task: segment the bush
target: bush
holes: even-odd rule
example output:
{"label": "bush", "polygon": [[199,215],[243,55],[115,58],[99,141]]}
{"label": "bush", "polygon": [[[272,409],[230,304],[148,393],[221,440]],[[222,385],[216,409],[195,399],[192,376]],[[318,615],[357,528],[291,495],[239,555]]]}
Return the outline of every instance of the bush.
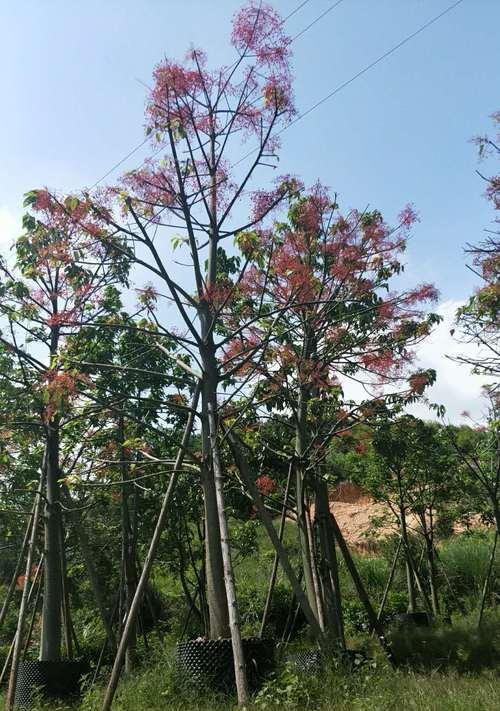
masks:
{"label": "bush", "polygon": [[[441,592],[445,597],[450,609],[456,611],[471,611],[476,608],[481,594],[487,569],[493,542],[493,537],[491,533],[478,531],[471,534],[465,533],[455,537],[440,549],[439,556],[447,578],[447,583],[441,586]],[[493,571],[492,580],[493,586],[490,594],[500,597],[500,567],[498,561]]]}
{"label": "bush", "polygon": [[391,633],[391,640],[396,659],[414,670],[453,670],[459,673],[477,672],[483,669],[494,668],[500,664],[500,616],[489,618],[479,630],[475,628],[473,619],[463,620],[453,627],[425,628]]}

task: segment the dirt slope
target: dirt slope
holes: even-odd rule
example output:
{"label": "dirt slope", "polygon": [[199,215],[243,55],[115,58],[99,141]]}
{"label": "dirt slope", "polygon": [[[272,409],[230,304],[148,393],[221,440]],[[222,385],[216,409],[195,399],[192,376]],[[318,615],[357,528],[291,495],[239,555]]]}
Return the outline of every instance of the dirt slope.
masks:
{"label": "dirt slope", "polygon": [[[343,534],[349,544],[367,552],[374,551],[377,547],[377,540],[397,532],[395,527],[391,522],[387,505],[374,501],[368,496],[355,484],[348,482],[343,482],[330,493],[330,509],[335,516]],[[373,520],[385,518],[383,526],[375,526]]]}

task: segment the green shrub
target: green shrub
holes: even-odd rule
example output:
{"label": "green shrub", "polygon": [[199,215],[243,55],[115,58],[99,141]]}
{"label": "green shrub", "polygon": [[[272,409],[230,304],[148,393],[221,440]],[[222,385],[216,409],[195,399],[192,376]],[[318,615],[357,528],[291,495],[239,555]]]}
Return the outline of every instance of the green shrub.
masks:
{"label": "green shrub", "polygon": [[267,709],[271,708],[306,709],[314,707],[320,697],[320,686],[317,678],[313,675],[300,674],[293,665],[287,664],[278,674],[274,675],[267,681],[256,695],[255,704],[258,708]]}
{"label": "green shrub", "polygon": [[[441,586],[441,594],[445,597],[450,609],[461,611],[471,611],[477,607],[482,590],[490,556],[493,539],[492,533],[478,531],[473,533],[464,533],[449,540],[439,551],[439,558],[447,578]],[[494,569],[492,579],[492,595],[500,596],[500,564],[497,557],[497,563]]]}
{"label": "green shrub", "polygon": [[423,628],[395,632],[391,632],[391,641],[395,655],[399,662],[414,670],[453,670],[459,673],[477,672],[483,669],[494,668],[500,666],[500,617],[487,619],[479,631],[473,624],[473,618],[461,621],[453,627]]}

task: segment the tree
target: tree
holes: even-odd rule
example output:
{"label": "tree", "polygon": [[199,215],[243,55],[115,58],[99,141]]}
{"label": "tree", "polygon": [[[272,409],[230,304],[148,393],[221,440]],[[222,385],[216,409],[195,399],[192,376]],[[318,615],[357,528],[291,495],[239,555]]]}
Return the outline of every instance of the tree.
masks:
{"label": "tree", "polygon": [[63,567],[60,467],[61,432],[79,393],[90,385],[86,377],[64,361],[63,348],[66,337],[85,325],[112,306],[116,299],[116,285],[126,280],[126,260],[109,246],[103,250],[101,243],[89,236],[95,224],[89,219],[85,231],[63,216],[46,190],[27,193],[25,204],[32,209],[23,219],[24,234],[16,241],[16,266],[13,270],[4,262],[0,263],[2,278],[0,289],[2,300],[0,310],[7,324],[7,336],[0,333],[0,343],[17,358],[24,386],[33,398],[44,440],[44,451],[42,467],[44,510],[44,586],[40,660],[59,660],[61,652],[61,612],[63,597]]}
{"label": "tree", "polygon": [[[143,525],[147,519],[147,504],[143,500],[143,488],[137,483],[144,479],[144,484],[154,484],[154,478],[161,480],[162,463],[167,461],[171,442],[185,423],[187,406],[184,395],[180,393],[187,385],[185,372],[165,357],[159,347],[152,346],[143,327],[150,324],[144,319],[134,319],[123,311],[95,319],[93,323],[68,339],[64,358],[93,381],[92,399],[80,411],[80,419],[92,428],[93,434],[87,433],[85,451],[80,452],[78,463],[68,478],[71,492],[91,494],[98,488],[113,492],[120,506],[121,550],[116,556],[121,562],[118,619],[122,622],[127,616],[138,578],[138,544]],[[140,290],[139,311],[149,307],[150,290]],[[167,354],[174,346],[164,337],[156,342]],[[70,447],[78,450],[77,442],[81,440],[81,424],[73,435]],[[131,643],[126,660],[127,669],[131,669],[133,656]],[[76,507],[83,508],[85,496],[77,498]],[[111,540],[108,547],[113,551],[115,542]],[[169,392],[176,385],[177,395]],[[114,567],[111,555],[108,566]]]}
{"label": "tree", "polygon": [[472,501],[478,496],[483,501],[476,502],[475,507],[480,510],[484,518],[494,522],[498,536],[500,533],[500,443],[498,394],[487,387],[485,393],[488,402],[487,425],[480,424],[473,428],[469,427],[456,428],[452,426],[447,426],[447,434],[450,443],[458,455],[460,466],[460,475],[464,485],[464,494],[468,494],[467,501]]}
{"label": "tree", "polygon": [[[147,130],[157,151],[165,147],[166,158],[147,161],[141,168],[128,174],[119,187],[93,196],[93,210],[83,216],[81,206],[87,206],[87,196],[59,202],[61,212],[85,228],[87,214],[100,221],[99,238],[105,246],[117,233],[128,241],[122,252],[128,258],[137,245],[132,261],[150,271],[166,291],[166,297],[175,305],[184,330],[175,334],[157,318],[158,335],[172,335],[181,352],[193,355],[201,382],[202,482],[205,506],[206,573],[211,637],[228,636],[231,627],[239,700],[244,703],[247,695],[241,668],[241,646],[229,551],[220,534],[225,524],[220,464],[217,393],[227,379],[219,360],[224,342],[216,338],[223,308],[229,309],[248,263],[226,253],[222,244],[244,230],[257,227],[297,186],[289,177],[278,180],[274,189],[249,192],[250,182],[259,166],[274,161],[278,131],[293,114],[289,61],[289,40],[283,33],[281,19],[269,6],[252,1],[234,16],[231,41],[237,55],[233,65],[210,71],[203,51],[192,49],[184,65],[167,59],[158,65],[154,74],[154,84],[146,109]],[[173,231],[172,248],[181,248],[189,262],[191,286],[176,278],[160,240]],[[257,146],[247,167],[231,172],[230,158],[239,142],[253,137]],[[124,221],[120,220],[108,207],[114,199],[121,205]],[[239,219],[250,199],[250,214]],[[255,353],[263,344],[256,344]]]}
{"label": "tree", "polygon": [[[500,232],[498,226],[500,218],[496,217],[494,221],[496,227],[486,229],[487,237],[477,244],[469,244],[465,252],[472,257],[473,262],[470,268],[481,280],[481,285],[465,304],[457,311],[457,323],[461,338],[466,342],[479,346],[478,356],[460,356],[456,359],[473,366],[473,372],[498,378],[500,374],[500,353],[499,332],[500,290],[499,286],[500,268]],[[500,131],[494,139],[486,135],[477,137],[474,141],[478,147],[480,159],[500,155]],[[486,196],[491,203],[495,212],[500,211],[500,175],[485,176],[479,173],[487,183]],[[496,127],[500,129],[500,111],[491,116]]]}
{"label": "tree", "polygon": [[[225,323],[226,332],[231,335],[226,350],[226,371],[238,374],[243,383],[253,383],[255,393],[250,399],[292,427],[295,439],[293,458],[296,502],[305,582],[309,602],[321,626],[334,637],[341,637],[340,605],[328,500],[327,479],[320,472],[333,439],[346,433],[357,423],[371,421],[389,409],[417,399],[435,378],[434,371],[410,371],[411,347],[427,336],[439,318],[435,314],[423,315],[422,303],[436,299],[436,290],[428,284],[399,293],[389,291],[390,280],[401,271],[400,256],[405,246],[406,234],[417,216],[409,205],[402,213],[395,228],[389,228],[378,211],[341,213],[337,201],[323,186],[316,184],[311,191],[291,197],[287,222],[275,222],[274,229],[263,234],[253,230],[238,235],[238,245],[252,263],[244,278],[241,302]],[[276,312],[280,314],[264,357],[256,365],[247,358],[254,342],[263,342]],[[364,386],[368,396],[360,403],[345,396],[344,387],[349,380]],[[319,546],[315,544],[308,518],[309,498],[314,497]],[[241,310],[253,312],[253,327],[244,331],[237,326]]]}
{"label": "tree", "polygon": [[[416,605],[415,581],[428,609],[435,615],[439,614],[438,581],[435,544],[437,523],[456,484],[456,477],[452,474],[456,468],[456,458],[444,428],[409,415],[405,415],[391,422],[383,422],[374,432],[368,462],[360,463],[358,479],[362,485],[374,498],[387,504],[399,528],[405,559],[409,612],[414,612]],[[424,585],[414,558],[410,532],[411,528],[422,535],[427,559],[430,596],[424,590]]]}

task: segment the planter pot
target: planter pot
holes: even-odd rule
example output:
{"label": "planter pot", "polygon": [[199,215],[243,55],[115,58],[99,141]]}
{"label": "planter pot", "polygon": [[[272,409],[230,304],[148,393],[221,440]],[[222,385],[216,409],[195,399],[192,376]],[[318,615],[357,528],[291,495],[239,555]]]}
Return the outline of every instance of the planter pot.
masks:
{"label": "planter pot", "polygon": [[77,661],[46,661],[26,660],[20,662],[16,687],[14,706],[21,708],[31,708],[39,692],[43,697],[65,699],[78,695],[80,688],[80,682],[82,675],[88,671],[88,667],[85,663]]}
{"label": "planter pot", "polygon": [[[323,656],[319,650],[306,650],[290,655],[287,659],[299,672],[304,673],[318,674],[323,671],[324,665],[324,660]],[[346,649],[340,652],[337,652],[336,656],[337,662],[352,671],[356,670],[367,659],[365,654],[357,650],[352,650]]]}
{"label": "planter pot", "polygon": [[[208,640],[201,639],[179,643],[176,648],[176,657],[177,665],[182,675],[199,686],[208,686],[217,690],[227,691],[235,688],[234,666],[231,639]],[[274,641],[255,638],[242,639],[249,687],[254,690],[258,687],[265,676],[274,670],[275,665],[274,654]]]}
{"label": "planter pot", "polygon": [[414,612],[412,613],[404,613],[395,615],[394,620],[396,627],[400,629],[420,627],[429,627],[431,623],[430,616],[425,612]]}
{"label": "planter pot", "polygon": [[323,659],[320,650],[304,650],[288,656],[287,661],[295,667],[300,673],[307,673],[316,674],[321,672],[323,668]]}

